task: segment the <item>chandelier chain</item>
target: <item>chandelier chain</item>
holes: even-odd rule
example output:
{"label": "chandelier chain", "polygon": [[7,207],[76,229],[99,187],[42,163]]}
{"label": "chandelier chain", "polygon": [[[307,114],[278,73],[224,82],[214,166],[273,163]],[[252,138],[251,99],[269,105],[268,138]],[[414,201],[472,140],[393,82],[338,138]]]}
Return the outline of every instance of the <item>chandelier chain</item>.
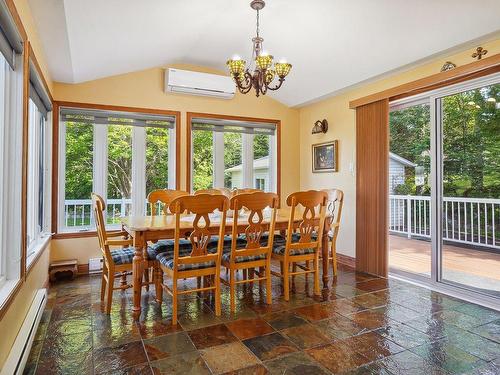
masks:
{"label": "chandelier chain", "polygon": [[256,19],[256,31],[257,37],[260,37],[259,32],[260,32],[259,15],[259,11],[257,8],[256,14],[257,12]]}

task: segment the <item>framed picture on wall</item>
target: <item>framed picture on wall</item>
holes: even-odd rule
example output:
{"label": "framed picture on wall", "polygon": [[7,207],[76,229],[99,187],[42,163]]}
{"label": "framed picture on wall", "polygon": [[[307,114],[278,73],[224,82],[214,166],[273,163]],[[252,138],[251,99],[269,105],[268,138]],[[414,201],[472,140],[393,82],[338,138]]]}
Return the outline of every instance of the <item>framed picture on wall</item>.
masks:
{"label": "framed picture on wall", "polygon": [[334,140],[334,141],[317,144],[312,144],[312,169],[313,173],[330,172],[338,172],[338,140]]}

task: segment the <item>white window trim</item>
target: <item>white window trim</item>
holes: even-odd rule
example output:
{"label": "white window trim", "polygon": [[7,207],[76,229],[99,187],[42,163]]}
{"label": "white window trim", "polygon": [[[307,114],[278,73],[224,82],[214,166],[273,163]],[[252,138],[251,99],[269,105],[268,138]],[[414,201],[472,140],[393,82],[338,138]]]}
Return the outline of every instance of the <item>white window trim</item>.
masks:
{"label": "white window trim", "polygon": [[[0,197],[0,204],[2,208],[0,220],[0,230],[2,234],[0,241],[0,247],[2,259],[2,268],[0,272],[2,280],[0,284],[0,305],[5,301],[16,286],[20,278],[22,252],[21,251],[21,199],[22,171],[23,131],[23,79],[22,58],[15,58],[15,70],[6,70],[5,78],[9,81],[5,83],[5,104],[2,121],[3,133],[3,142],[0,152],[0,163],[2,163],[2,193]],[[11,126],[3,126],[8,123]]]}
{"label": "white window trim", "polygon": [[28,215],[28,219],[32,221],[32,225],[35,231],[33,240],[29,245],[27,242],[27,255],[26,264],[28,268],[41,251],[46,247],[51,237],[49,226],[50,224],[50,204],[51,192],[49,180],[51,182],[51,154],[52,136],[51,125],[52,113],[49,112],[44,122],[44,149],[43,162],[44,170],[42,171],[44,184],[43,209],[44,216],[41,229],[38,225],[38,213],[39,161],[39,144],[40,140],[39,123],[41,116],[40,112],[36,111],[36,107],[30,105],[29,119],[34,118],[34,123],[29,122],[30,129],[35,136],[35,140],[36,148],[29,148],[30,155],[35,155],[35,163],[29,163],[30,168],[34,170],[33,176],[35,183],[33,184],[28,181],[28,199],[31,193],[31,198],[35,205],[32,215]]}
{"label": "white window trim", "polygon": [[[132,205],[131,215],[146,215],[146,129],[132,125],[132,189],[131,193]],[[93,185],[92,190],[103,197],[107,197],[107,187],[108,171],[107,167],[108,155],[108,127],[104,125],[93,124]],[[66,167],[65,163],[66,155],[66,123],[60,120],[59,127],[59,149],[58,172],[58,233],[69,233],[88,232],[96,229],[92,218],[89,226],[81,227],[67,227],[65,224],[65,175]],[[176,122],[174,122],[174,127],[169,129],[168,158],[168,188],[175,189],[176,185],[176,158],[176,132],[179,131],[176,127]],[[107,229],[118,229],[121,225],[115,224],[113,225],[107,225]]]}

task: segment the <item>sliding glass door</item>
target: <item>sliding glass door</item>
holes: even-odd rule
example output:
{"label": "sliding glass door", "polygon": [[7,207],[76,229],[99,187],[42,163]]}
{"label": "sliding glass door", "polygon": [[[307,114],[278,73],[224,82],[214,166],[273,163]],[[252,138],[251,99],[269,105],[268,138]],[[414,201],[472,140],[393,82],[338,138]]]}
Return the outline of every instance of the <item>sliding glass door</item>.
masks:
{"label": "sliding glass door", "polygon": [[500,115],[500,83],[491,83],[472,88],[466,88],[462,91],[436,98],[437,120],[441,135],[437,145],[441,154],[440,163],[442,178],[440,182],[441,204],[441,236],[439,243],[440,280],[445,283],[455,285],[489,295],[500,297]]}
{"label": "sliding glass door", "polygon": [[391,103],[390,124],[389,191],[389,260],[390,272],[436,285],[470,297],[492,301],[500,297],[500,73],[434,91],[408,100]]}

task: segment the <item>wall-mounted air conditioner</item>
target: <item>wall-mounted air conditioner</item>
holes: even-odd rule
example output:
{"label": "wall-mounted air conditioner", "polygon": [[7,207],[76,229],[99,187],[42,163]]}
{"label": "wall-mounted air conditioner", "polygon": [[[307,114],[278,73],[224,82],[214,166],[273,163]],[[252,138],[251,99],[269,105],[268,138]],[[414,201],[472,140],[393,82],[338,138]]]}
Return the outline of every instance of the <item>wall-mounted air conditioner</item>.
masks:
{"label": "wall-mounted air conditioner", "polygon": [[189,71],[171,68],[170,68],[165,71],[165,91],[167,92],[206,96],[228,99],[233,98],[235,93],[235,85],[231,78],[226,76]]}

